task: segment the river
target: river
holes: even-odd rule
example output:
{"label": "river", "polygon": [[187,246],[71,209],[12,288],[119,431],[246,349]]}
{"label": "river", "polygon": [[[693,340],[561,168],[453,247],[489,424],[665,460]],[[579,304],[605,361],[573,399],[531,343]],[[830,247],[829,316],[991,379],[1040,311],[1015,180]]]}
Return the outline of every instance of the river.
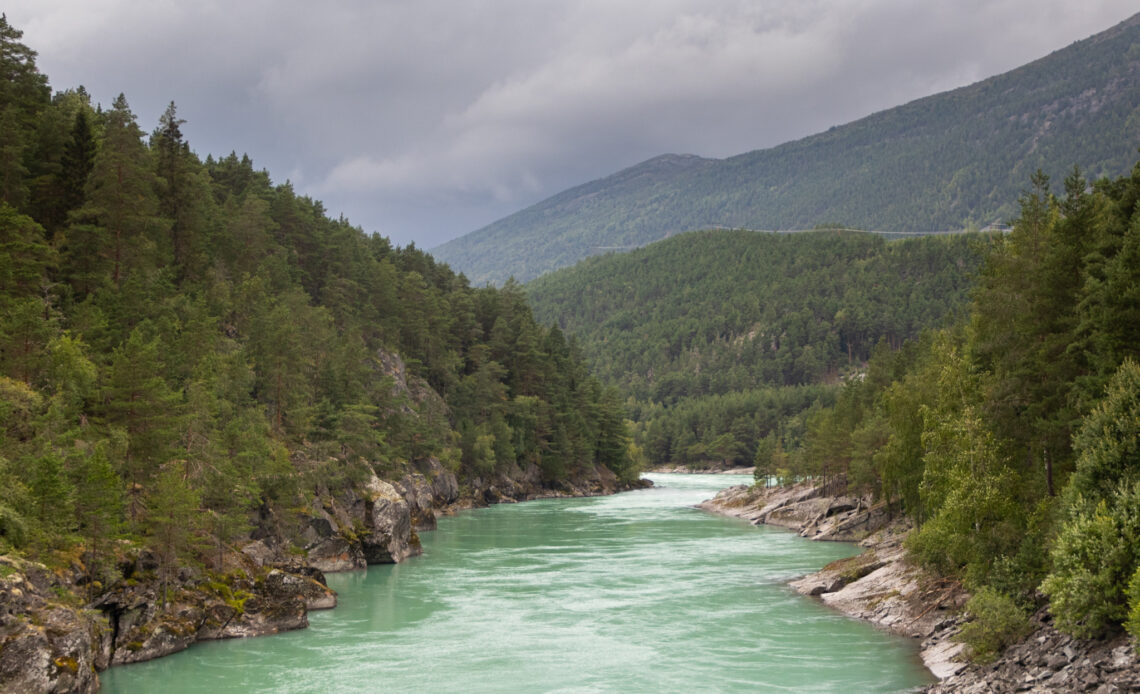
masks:
{"label": "river", "polygon": [[900,692],[932,681],[918,660],[916,644],[837,614],[785,586],[787,580],[857,551],[847,544],[808,542],[787,531],[711,515],[690,507],[725,486],[746,481],[734,475],[652,475],[656,488],[603,497],[505,504],[440,519],[439,530],[422,534],[424,555],[398,565],[370,567],[367,572],[328,575],[328,582],[341,596],[336,610],[310,613],[310,629],[273,636],[198,644],[184,652],[145,663],[113,668],[100,675],[109,694],[147,692],[221,694],[259,692],[558,692],[562,693],[641,692]]}

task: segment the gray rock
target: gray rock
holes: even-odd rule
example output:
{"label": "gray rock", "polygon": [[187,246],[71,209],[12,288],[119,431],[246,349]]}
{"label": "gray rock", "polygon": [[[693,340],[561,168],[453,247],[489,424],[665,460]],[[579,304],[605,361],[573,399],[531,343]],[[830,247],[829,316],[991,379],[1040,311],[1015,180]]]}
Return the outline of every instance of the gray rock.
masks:
{"label": "gray rock", "polygon": [[414,555],[422,553],[418,538],[412,531],[410,509],[403,497],[393,485],[373,475],[366,484],[366,496],[362,501],[364,530],[360,538],[362,548],[366,562],[370,564],[387,563],[396,563]]}
{"label": "gray rock", "polygon": [[104,645],[110,633],[106,621],[90,612],[78,610],[59,601],[55,590],[68,588],[59,578],[42,565],[7,556],[0,557],[0,623],[0,691],[36,694],[51,692],[92,692],[98,689],[97,667],[105,660]]}
{"label": "gray rock", "polygon": [[319,540],[307,548],[306,560],[309,564],[323,572],[333,573],[363,569],[367,564],[363,549],[359,542],[352,542],[339,535]]}

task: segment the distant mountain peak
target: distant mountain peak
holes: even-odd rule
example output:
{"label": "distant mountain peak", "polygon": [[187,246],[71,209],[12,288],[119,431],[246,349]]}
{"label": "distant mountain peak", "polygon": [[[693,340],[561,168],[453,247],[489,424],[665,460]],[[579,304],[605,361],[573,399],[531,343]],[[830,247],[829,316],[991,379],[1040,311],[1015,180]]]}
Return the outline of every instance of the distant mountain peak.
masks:
{"label": "distant mountain peak", "polygon": [[1140,17],[1140,13],[1111,28],[1009,72],[964,87],[912,101],[806,138],[720,160],[668,153],[565,191],[432,250],[434,256],[466,274],[475,284],[503,282],[509,275],[523,281],[599,253],[645,245],[682,231],[719,227],[794,229],[829,224],[890,231],[927,231],[984,226],[1015,217],[1018,196],[1038,167],[1059,182],[1076,166],[1093,177],[1119,175],[1130,169],[1140,137]]}

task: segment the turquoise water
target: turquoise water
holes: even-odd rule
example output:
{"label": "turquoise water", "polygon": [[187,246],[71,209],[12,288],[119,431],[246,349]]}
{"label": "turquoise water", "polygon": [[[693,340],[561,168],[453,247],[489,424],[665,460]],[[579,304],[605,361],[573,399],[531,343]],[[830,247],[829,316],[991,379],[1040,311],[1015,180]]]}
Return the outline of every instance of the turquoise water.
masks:
{"label": "turquoise water", "polygon": [[341,594],[338,609],[310,614],[310,629],[275,636],[199,644],[186,651],[151,662],[114,668],[102,674],[105,692],[225,693],[268,692],[850,692],[901,692],[932,680],[917,660],[916,645],[837,614],[787,588],[785,581],[855,552],[850,545],[808,542],[788,532],[710,515],[690,507],[721,487],[746,480],[724,475],[650,475],[659,487],[607,497],[538,501],[466,512],[441,520],[437,531],[423,534],[424,555],[395,566],[373,566],[366,572],[328,575],[329,585]]}

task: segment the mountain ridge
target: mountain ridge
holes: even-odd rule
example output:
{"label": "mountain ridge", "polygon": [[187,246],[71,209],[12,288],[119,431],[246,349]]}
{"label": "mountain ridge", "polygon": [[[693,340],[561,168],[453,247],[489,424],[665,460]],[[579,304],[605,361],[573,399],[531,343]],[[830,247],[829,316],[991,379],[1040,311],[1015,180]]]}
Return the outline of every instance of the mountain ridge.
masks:
{"label": "mountain ridge", "polygon": [[1016,214],[1017,199],[1031,173],[1040,167],[1057,181],[1077,166],[1094,178],[1126,173],[1140,138],[1140,14],[1104,31],[1002,74],[962,87],[918,99],[797,140],[717,160],[691,155],[661,155],[608,176],[572,188],[432,250],[433,255],[467,275],[476,284],[501,282],[511,276],[523,281],[606,250],[644,245],[678,232],[722,226],[767,229],[792,229],[834,224],[891,231],[924,231],[974,227],[1006,221]]}

